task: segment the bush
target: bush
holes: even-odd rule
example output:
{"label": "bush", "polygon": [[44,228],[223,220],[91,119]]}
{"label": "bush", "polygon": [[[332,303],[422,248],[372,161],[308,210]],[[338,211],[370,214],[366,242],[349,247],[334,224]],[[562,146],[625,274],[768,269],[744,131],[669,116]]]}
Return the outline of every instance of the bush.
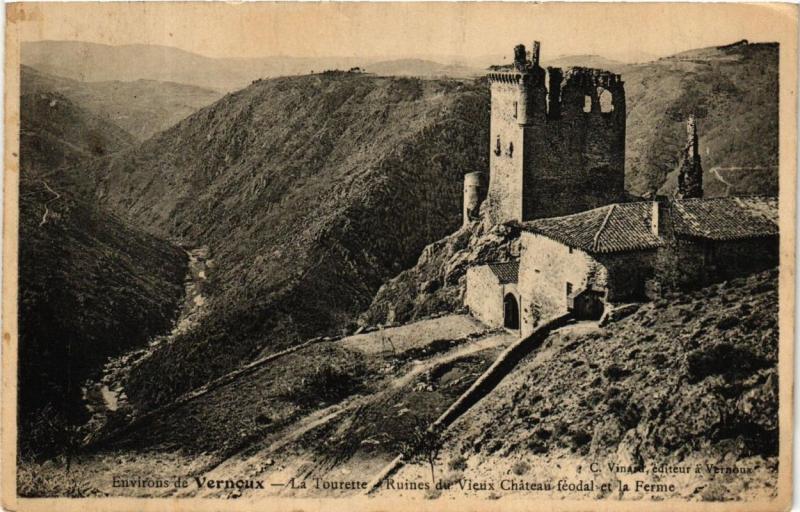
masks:
{"label": "bush", "polygon": [[448,466],[450,470],[455,471],[464,471],[467,467],[466,458],[462,455],[458,455],[450,460]]}
{"label": "bush", "polygon": [[512,468],[512,472],[517,476],[521,476],[525,474],[530,470],[530,466],[527,462],[523,461],[518,461],[513,464]]}

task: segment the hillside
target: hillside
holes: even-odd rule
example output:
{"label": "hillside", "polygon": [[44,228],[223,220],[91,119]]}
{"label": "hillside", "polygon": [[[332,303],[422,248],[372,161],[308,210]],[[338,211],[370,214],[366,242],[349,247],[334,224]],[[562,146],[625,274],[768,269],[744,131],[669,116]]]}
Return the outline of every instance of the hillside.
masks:
{"label": "hillside", "polygon": [[135,149],[116,155],[98,167],[100,202],[150,232],[209,246],[216,265],[207,281],[211,312],[198,328],[152,356],[133,371],[129,396],[145,405],[166,400],[177,393],[190,389],[250,358],[320,334],[337,333],[349,326],[385,280],[413,264],[424,246],[454,230],[460,223],[462,173],[487,167],[488,128],[487,91],[483,86],[460,82],[376,77],[353,73],[326,73],[317,75],[261,81],[206,108]]}
{"label": "hillside", "polygon": [[100,157],[132,146],[134,139],[131,135],[107,119],[85,110],[71,101],[65,96],[44,86],[31,86],[37,81],[32,79],[36,73],[28,68],[23,68],[21,77],[20,120],[21,157],[23,168],[38,172],[48,172],[73,166],[89,158]]}
{"label": "hillside", "polygon": [[469,78],[478,77],[486,72],[482,69],[463,65],[453,65],[443,64],[435,61],[423,59],[396,59],[394,60],[381,61],[369,63],[365,68],[368,72],[386,76],[407,76],[440,78],[444,77],[457,78]]}
{"label": "hillside", "polygon": [[[441,456],[440,477],[447,482],[469,477],[476,481],[510,478],[522,481],[555,483],[558,479],[612,481],[618,479],[632,485],[625,498],[651,498],[647,493],[634,491],[633,480],[676,483],[676,492],[660,495],[665,499],[680,496],[695,500],[745,499],[749,495],[774,492],[770,487],[777,468],[778,430],[776,405],[778,389],[777,270],[686,293],[679,293],[640,307],[635,313],[604,328],[577,325],[552,334],[539,350],[520,363],[495,390],[455,423],[447,433]],[[744,481],[736,475],[714,475],[706,472],[705,462],[722,467],[752,467],[755,476]],[[691,466],[701,464],[703,474],[675,475],[653,473],[653,468],[662,464]],[[430,478],[427,466],[407,467],[397,479]],[[577,467],[588,460],[597,462],[602,470],[594,475]],[[584,497],[617,498],[617,493],[601,493],[597,488]],[[622,473],[609,471],[608,464],[634,468],[633,472]],[[542,491],[534,495],[558,498],[559,493]],[[496,489],[495,495],[525,496]]]}
{"label": "hillside", "polygon": [[[667,193],[675,187],[677,159],[684,137],[683,121],[690,111],[697,115],[701,149],[703,153],[708,195],[774,193],[777,187],[778,129],[777,125],[778,47],[773,43],[741,43],[695,50],[639,64],[628,64],[596,55],[560,56],[544,64],[548,66],[584,66],[604,68],[622,74],[626,84],[628,119],[626,143],[626,186],[633,195],[642,196],[660,191]],[[145,81],[131,86],[149,90],[176,87],[167,85],[156,86],[146,81],[174,82],[230,92],[261,78],[302,74],[329,69],[349,69],[355,66],[380,75],[432,77],[466,77],[480,74],[479,58],[467,65],[450,65],[427,59],[374,60],[337,57],[315,59],[291,57],[268,57],[257,59],[215,59],[168,47],[135,45],[116,46],[64,41],[25,42],[22,49],[22,62],[48,73],[82,81]],[[130,125],[119,123],[142,138],[147,131],[139,129],[141,122],[134,116]],[[163,91],[166,97],[185,94],[194,95],[192,91],[176,92]],[[188,102],[189,107],[203,103],[199,100]],[[154,114],[144,108],[143,115]]]}
{"label": "hillside", "polygon": [[31,94],[40,91],[60,94],[85,110],[116,125],[135,137],[139,141],[146,139],[158,132],[162,131],[203,107],[220,98],[222,94],[214,90],[178,83],[139,79],[129,82],[118,81],[96,82],[84,82],[47,74],[23,65],[21,90]]}
{"label": "hillside", "polygon": [[[778,46],[773,43],[738,43],[730,46],[694,50],[644,64],[629,66],[623,69],[628,109],[626,148],[626,186],[630,192],[640,196],[657,190],[667,183],[662,191],[668,192],[676,186],[676,157],[685,142],[685,126],[683,122],[690,112],[698,117],[699,144],[703,161],[705,190],[707,196],[723,195],[727,192],[749,194],[768,194],[777,192],[778,160]],[[714,168],[722,168],[724,180],[734,185],[729,188],[715,176]]]}
{"label": "hillside", "polygon": [[59,94],[40,89],[21,98],[19,257],[20,457],[37,457],[68,449],[78,440],[75,427],[86,420],[80,394],[83,381],[97,371],[106,358],[142,344],[151,336],[170,327],[182,289],[181,283],[186,270],[184,252],[167,243],[127,227],[118,219],[87,201],[94,183],[83,167],[92,160],[129,146],[131,137],[117,127],[89,113]]}

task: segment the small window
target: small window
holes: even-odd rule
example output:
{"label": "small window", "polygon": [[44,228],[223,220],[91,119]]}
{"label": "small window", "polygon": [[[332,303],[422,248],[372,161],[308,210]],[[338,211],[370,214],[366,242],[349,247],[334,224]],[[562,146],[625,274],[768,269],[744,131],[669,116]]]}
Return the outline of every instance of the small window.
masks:
{"label": "small window", "polygon": [[591,112],[592,106],[592,100],[591,96],[587,95],[585,95],[584,105],[583,110],[586,113]]}
{"label": "small window", "polygon": [[509,145],[508,151],[508,155],[509,157],[513,157],[513,153],[514,149],[513,142],[510,142]]}
{"label": "small window", "polygon": [[573,247],[569,246],[568,249],[569,254],[573,254]]}
{"label": "small window", "polygon": [[609,113],[613,112],[613,98],[611,92],[605,89],[600,88],[599,91],[599,100],[600,108],[601,112],[605,113]]}
{"label": "small window", "polygon": [[500,136],[498,135],[496,139],[496,147],[494,151],[495,155],[499,156],[500,155],[502,151],[501,149],[501,145]]}
{"label": "small window", "polygon": [[573,287],[572,283],[568,282],[566,284],[566,294],[569,298],[571,296],[573,291]]}
{"label": "small window", "polygon": [[516,102],[513,102],[514,112],[513,117],[516,119],[518,116],[518,102],[514,101]]}

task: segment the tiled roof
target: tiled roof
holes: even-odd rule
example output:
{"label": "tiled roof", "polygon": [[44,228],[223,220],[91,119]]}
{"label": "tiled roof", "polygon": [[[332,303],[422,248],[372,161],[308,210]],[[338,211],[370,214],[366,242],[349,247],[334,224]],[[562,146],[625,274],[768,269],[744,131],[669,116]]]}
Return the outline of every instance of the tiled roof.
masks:
{"label": "tiled roof", "polygon": [[708,199],[683,199],[673,201],[671,211],[675,232],[680,235],[722,241],[779,235],[777,198],[757,197],[724,197]]}
{"label": "tiled roof", "polygon": [[498,279],[501,284],[518,283],[519,264],[518,260],[513,262],[497,263],[489,263],[488,266]]}
{"label": "tiled roof", "polygon": [[634,202],[613,204],[579,213],[561,217],[539,219],[521,224],[524,230],[540,234],[570,246],[594,253],[607,253],[649,249],[662,245],[661,238],[652,231],[653,202]]}

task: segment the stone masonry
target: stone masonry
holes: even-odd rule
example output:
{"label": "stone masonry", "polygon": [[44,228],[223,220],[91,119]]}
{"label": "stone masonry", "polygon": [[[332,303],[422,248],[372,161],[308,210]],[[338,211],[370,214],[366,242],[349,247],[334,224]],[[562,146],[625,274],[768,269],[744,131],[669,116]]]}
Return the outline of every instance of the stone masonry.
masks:
{"label": "stone masonry", "polygon": [[530,54],[522,44],[516,47],[513,69],[505,72],[493,72],[488,75],[491,86],[490,171],[488,196],[485,207],[492,223],[527,220],[568,214],[623,200],[624,194],[625,94],[621,76],[605,71],[586,68],[572,68],[564,72],[558,68],[549,68],[546,72],[539,64],[539,45],[536,41]]}

